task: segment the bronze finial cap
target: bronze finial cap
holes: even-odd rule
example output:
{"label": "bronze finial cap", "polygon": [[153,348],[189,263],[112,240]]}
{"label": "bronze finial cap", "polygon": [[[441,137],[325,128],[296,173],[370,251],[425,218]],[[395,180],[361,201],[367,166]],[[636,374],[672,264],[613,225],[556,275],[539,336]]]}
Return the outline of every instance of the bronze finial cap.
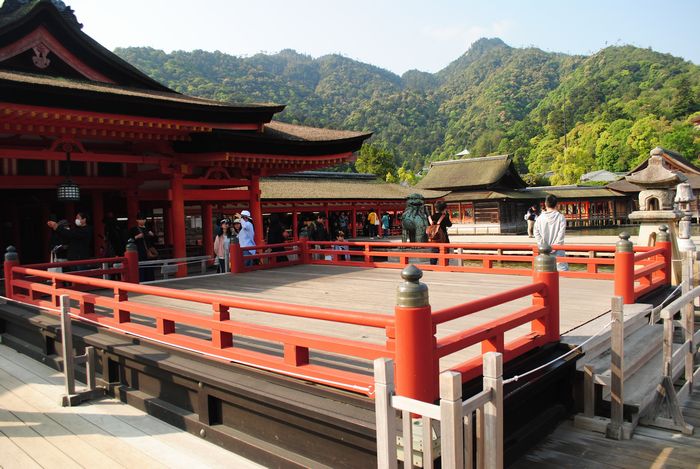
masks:
{"label": "bronze finial cap", "polygon": [[540,272],[556,272],[556,256],[552,256],[552,248],[547,242],[541,242],[538,246],[539,255],[535,258],[534,267],[535,271]]}
{"label": "bronze finial cap", "polygon": [[616,252],[633,252],[633,243],[629,240],[630,236],[629,232],[624,231],[619,234],[619,240],[616,244]]}
{"label": "bronze finial cap", "polygon": [[404,281],[397,287],[396,305],[402,307],[421,307],[429,305],[428,286],[418,281],[423,277],[423,272],[412,264],[402,270],[401,275]]}
{"label": "bronze finial cap", "polygon": [[659,232],[657,235],[657,241],[666,242],[670,241],[670,235],[668,232],[669,229],[667,225],[664,224],[659,226]]}
{"label": "bronze finial cap", "polygon": [[17,261],[19,257],[14,246],[11,245],[6,248],[5,259],[5,261]]}
{"label": "bronze finial cap", "polygon": [[126,251],[136,251],[137,249],[136,243],[134,238],[129,238],[127,241],[126,248],[125,246]]}

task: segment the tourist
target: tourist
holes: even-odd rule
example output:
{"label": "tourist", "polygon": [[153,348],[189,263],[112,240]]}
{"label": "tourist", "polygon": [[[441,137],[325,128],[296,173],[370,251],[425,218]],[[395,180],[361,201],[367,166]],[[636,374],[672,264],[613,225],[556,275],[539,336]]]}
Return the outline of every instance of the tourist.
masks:
{"label": "tourist", "polygon": [[[328,231],[326,227],[326,218],[324,212],[319,212],[317,216],[316,221],[312,223],[310,227],[309,238],[310,241],[330,241],[330,236]],[[323,259],[324,256],[318,254],[313,256],[316,259]],[[314,249],[322,249],[322,245],[314,245]]]}
{"label": "tourist", "polygon": [[[138,212],[136,216],[136,225],[129,230],[128,237],[134,239],[137,249],[139,262],[144,261],[153,260],[158,257],[158,252],[154,246],[155,239],[155,235],[151,230],[146,227],[146,215],[142,212]],[[155,271],[153,267],[149,266],[139,266],[139,283],[155,280]]]}
{"label": "tourist", "polygon": [[349,218],[346,212],[341,212],[340,216],[338,218],[338,226],[339,230],[340,230],[347,233],[348,232],[349,224]]}
{"label": "tourist", "polygon": [[373,208],[369,212],[367,219],[369,235],[370,239],[374,239],[377,235],[377,228],[379,224],[379,218],[377,214]]}
{"label": "tourist", "polygon": [[[349,246],[346,244],[334,244],[332,247],[333,250],[344,251],[349,251]],[[340,229],[336,234],[336,239],[335,237],[336,242],[343,243],[345,242],[345,233]],[[338,256],[339,261],[342,257],[342,259],[348,261],[350,260],[350,254],[345,254],[343,255]]]}
{"label": "tourist", "polygon": [[[239,244],[241,248],[245,248],[255,246],[255,228],[251,221],[251,213],[247,210],[243,210],[241,213],[241,229],[238,234]],[[256,249],[248,249],[243,251],[243,257],[256,254]],[[245,262],[245,266],[249,266],[253,265],[253,260],[247,259]]]}
{"label": "tourist", "polygon": [[[92,229],[88,225],[87,217],[82,211],[76,214],[75,225],[71,227],[69,223],[58,223],[54,221],[48,221],[47,225],[58,233],[59,238],[63,244],[67,244],[66,255],[67,260],[71,261],[89,259],[91,255]],[[73,270],[81,270],[79,269],[70,269]]]}
{"label": "tourist", "polygon": [[[65,219],[56,222],[56,215],[51,215],[47,224],[52,229],[49,240],[50,256],[50,263],[57,263],[67,261],[67,256],[68,240],[61,235],[62,231],[62,227],[70,225]],[[63,272],[62,267],[49,268],[49,271],[54,272]],[[56,228],[53,227],[53,223],[56,223]]]}
{"label": "tourist", "polygon": [[[437,238],[440,242],[449,243],[449,238],[447,230],[452,224],[445,202],[439,201],[435,205],[436,210],[431,217],[429,217],[430,225],[435,224],[439,225],[439,233]],[[439,259],[435,258],[430,258],[430,265],[437,265]],[[430,252],[439,253],[439,248],[432,248]],[[450,251],[446,249],[445,252],[446,254]]]}
{"label": "tourist", "polygon": [[[266,244],[281,244],[285,242],[284,235],[285,229],[279,218],[277,212],[270,215],[270,223],[267,230]],[[279,252],[284,251],[284,247],[278,246],[271,248],[271,252]],[[277,256],[276,261],[279,262],[283,262],[288,259],[284,256]]]}
{"label": "tourist", "polygon": [[537,218],[539,210],[536,204],[533,204],[527,211],[524,218],[527,222],[527,231],[529,239],[534,237],[534,231],[533,233],[535,222]]}
{"label": "tourist", "polygon": [[[557,209],[557,197],[549,193],[545,199],[545,211],[538,216],[534,226],[534,236],[538,245],[545,243],[551,246],[560,246],[564,244],[565,233],[566,229],[566,219]],[[557,265],[557,270],[562,271],[569,271],[568,263],[560,261]],[[552,252],[552,255],[562,257],[566,255],[564,250],[557,250]]]}
{"label": "tourist", "polygon": [[224,218],[219,223],[220,228],[219,233],[214,240],[214,254],[216,255],[218,270],[217,268],[218,273],[223,273],[227,272],[227,265],[226,261],[228,257],[231,239],[231,220]]}
{"label": "tourist", "polygon": [[242,229],[242,222],[241,218],[235,218],[232,223],[231,228],[231,237],[234,238],[238,239],[240,233]]}
{"label": "tourist", "polygon": [[383,232],[383,237],[387,237],[390,236],[390,219],[389,214],[385,212],[382,216],[381,219],[382,228]]}
{"label": "tourist", "polygon": [[106,215],[103,221],[104,225],[105,241],[104,253],[106,257],[114,257],[123,256],[125,247],[124,234],[122,230],[119,226],[118,222],[113,212],[109,211]]}

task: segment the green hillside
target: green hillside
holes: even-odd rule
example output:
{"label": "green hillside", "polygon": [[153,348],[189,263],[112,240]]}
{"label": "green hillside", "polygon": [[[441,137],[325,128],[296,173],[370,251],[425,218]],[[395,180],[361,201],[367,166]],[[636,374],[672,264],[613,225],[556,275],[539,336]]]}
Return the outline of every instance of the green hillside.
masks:
{"label": "green hillside", "polygon": [[[504,153],[514,153],[521,172],[535,175],[554,170],[553,183],[574,183],[582,173],[597,169],[624,171],[646,156],[657,144],[678,151],[694,162],[700,155],[700,133],[691,127],[689,117],[700,110],[700,67],[680,58],[630,46],[609,47],[587,57],[544,52],[535,48],[512,48],[498,38],[477,40],[466,53],[435,74],[412,70],[400,75],[335,54],[314,58],[288,49],[273,55],[260,54],[250,57],[236,57],[222,53],[201,51],[165,53],[151,48],[122,48],[115,52],[154,78],[183,93],[231,102],[274,102],[288,105],[277,118],[287,122],[335,128],[374,131],[375,137],[361,153],[359,166],[387,169],[396,175],[398,167],[403,166],[402,177],[420,169],[427,161],[448,159],[466,147],[475,156]],[[366,160],[384,158],[377,166]]]}

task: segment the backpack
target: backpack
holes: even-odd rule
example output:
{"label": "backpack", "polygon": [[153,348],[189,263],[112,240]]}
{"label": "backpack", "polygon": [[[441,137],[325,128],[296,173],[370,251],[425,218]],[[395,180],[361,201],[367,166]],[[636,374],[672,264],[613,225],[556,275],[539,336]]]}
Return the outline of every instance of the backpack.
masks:
{"label": "backpack", "polygon": [[428,238],[428,242],[437,243],[443,243],[447,242],[445,231],[440,229],[443,220],[445,216],[445,213],[443,213],[436,224],[434,224],[431,217],[429,217],[430,226],[426,227],[426,234]]}

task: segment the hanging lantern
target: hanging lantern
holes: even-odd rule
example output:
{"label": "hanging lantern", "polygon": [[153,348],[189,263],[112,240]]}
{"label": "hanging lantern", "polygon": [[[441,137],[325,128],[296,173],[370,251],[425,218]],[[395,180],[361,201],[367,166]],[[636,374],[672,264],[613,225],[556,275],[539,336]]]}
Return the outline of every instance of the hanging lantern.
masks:
{"label": "hanging lantern", "polygon": [[65,145],[64,149],[66,152],[67,163],[66,172],[66,180],[60,184],[57,189],[57,197],[59,201],[68,202],[75,202],[80,200],[80,189],[71,179],[71,172],[70,174],[71,165],[70,152],[72,148],[70,145]]}

